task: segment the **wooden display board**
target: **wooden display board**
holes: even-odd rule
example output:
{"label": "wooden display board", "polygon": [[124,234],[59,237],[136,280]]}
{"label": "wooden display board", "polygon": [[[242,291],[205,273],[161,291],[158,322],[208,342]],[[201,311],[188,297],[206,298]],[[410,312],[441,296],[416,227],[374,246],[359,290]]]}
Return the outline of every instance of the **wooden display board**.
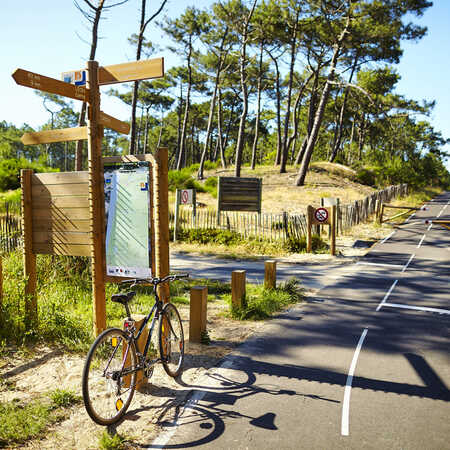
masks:
{"label": "wooden display board", "polygon": [[[17,84],[87,102],[89,106],[87,127],[30,133],[26,133],[21,140],[26,144],[47,143],[69,140],[88,139],[88,173],[44,174],[36,176],[29,170],[21,171],[22,192],[24,255],[24,273],[26,280],[25,294],[26,300],[26,319],[30,322],[37,320],[36,280],[36,253],[90,256],[92,263],[92,285],[94,320],[94,333],[98,334],[106,328],[106,306],[105,291],[106,273],[103,163],[101,149],[104,126],[127,135],[130,125],[100,111],[100,85],[159,77],[164,75],[163,58],[152,60],[131,62],[112,66],[100,67],[96,61],[88,61],[86,69],[86,86],[72,84],[18,68],[12,75]],[[153,168],[153,203],[155,210],[153,239],[155,252],[153,273],[161,277],[169,274],[168,181],[168,166],[167,149],[159,149],[154,158],[150,156]],[[159,289],[164,302],[169,299],[168,285]],[[131,160],[135,157],[126,157],[118,162]]]}

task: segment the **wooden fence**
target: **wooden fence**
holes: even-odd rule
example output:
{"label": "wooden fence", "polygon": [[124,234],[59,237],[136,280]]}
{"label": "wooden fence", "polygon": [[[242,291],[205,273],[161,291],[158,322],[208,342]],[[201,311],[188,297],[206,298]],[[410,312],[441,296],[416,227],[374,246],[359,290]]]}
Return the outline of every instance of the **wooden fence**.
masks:
{"label": "wooden fence", "polygon": [[[252,237],[261,240],[267,240],[271,241],[292,239],[298,239],[307,234],[306,219],[306,214],[291,214],[286,212],[278,214],[262,213],[229,212],[221,211],[218,223],[217,210],[197,208],[195,219],[191,207],[182,207],[179,213],[179,229],[183,230],[196,229],[217,229],[217,223],[221,224],[219,229],[225,229],[239,233],[245,238]],[[377,202],[387,203],[395,198],[405,196],[408,189],[406,184],[391,186],[375,193],[363,199],[355,201],[350,204],[345,204],[337,206],[337,213],[338,229],[340,234],[344,233],[352,227],[368,220],[369,216],[375,212]],[[174,214],[170,211],[170,225],[173,229]]]}
{"label": "wooden fence", "polygon": [[0,205],[0,254],[10,252],[17,248],[20,244],[22,239],[21,234],[22,236],[21,207],[20,202],[5,202]]}

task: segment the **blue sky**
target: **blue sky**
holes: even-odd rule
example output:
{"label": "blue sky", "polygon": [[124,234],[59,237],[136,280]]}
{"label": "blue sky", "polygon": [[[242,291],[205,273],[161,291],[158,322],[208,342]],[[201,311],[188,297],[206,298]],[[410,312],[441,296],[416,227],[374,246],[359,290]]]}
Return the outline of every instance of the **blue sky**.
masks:
{"label": "blue sky", "polygon": [[[21,2],[14,0],[2,0],[2,9],[0,17],[0,40],[2,44],[2,63],[0,69],[0,82],[2,87],[0,107],[0,120],[20,126],[25,123],[37,128],[49,119],[49,113],[43,108],[41,99],[30,89],[16,85],[11,75],[18,67],[59,79],[61,72],[84,68],[90,46],[80,38],[90,41],[90,30],[71,0],[25,0]],[[450,91],[448,84],[450,69],[449,49],[450,45],[450,0],[436,0],[421,19],[415,19],[416,23],[428,27],[428,34],[418,43],[403,42],[404,55],[397,69],[401,77],[396,92],[409,98],[435,100],[437,104],[429,120],[445,137],[450,138]],[[96,58],[102,66],[135,60],[134,51],[126,39],[137,30],[140,0],[130,0],[126,4],[109,11],[100,26],[100,36],[104,36],[99,42]],[[102,109],[109,114],[123,120],[129,119],[129,108],[116,99],[102,95]],[[171,16],[177,16],[188,6],[192,4],[199,8],[212,4],[212,0],[169,0],[164,13]],[[146,38],[163,46],[167,43],[158,29],[152,27]],[[177,63],[176,57],[166,50],[154,56],[164,56],[166,70]],[[146,2],[154,9],[159,2],[154,0]],[[450,169],[450,161],[446,164]]]}

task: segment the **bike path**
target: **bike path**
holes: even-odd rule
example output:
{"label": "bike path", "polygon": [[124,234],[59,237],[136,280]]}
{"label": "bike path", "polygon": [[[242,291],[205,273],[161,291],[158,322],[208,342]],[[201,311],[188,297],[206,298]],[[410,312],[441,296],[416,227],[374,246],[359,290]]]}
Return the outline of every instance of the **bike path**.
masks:
{"label": "bike path", "polygon": [[442,449],[450,448],[450,357],[448,271],[450,241],[448,231],[423,223],[424,217],[450,217],[450,197],[447,193],[431,204],[428,211],[419,211],[409,230],[399,229],[386,241],[380,241],[360,263],[340,270],[337,278],[324,288],[306,305],[298,305],[267,324],[262,331],[191,388],[192,395],[176,422],[162,424],[167,431],[148,447],[157,448],[287,448],[412,448]]}

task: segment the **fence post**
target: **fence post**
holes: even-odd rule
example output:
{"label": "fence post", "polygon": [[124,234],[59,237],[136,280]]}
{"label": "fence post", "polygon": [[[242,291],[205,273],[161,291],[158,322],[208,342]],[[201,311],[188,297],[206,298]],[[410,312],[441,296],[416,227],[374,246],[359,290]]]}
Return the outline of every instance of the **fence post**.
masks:
{"label": "fence post", "polygon": [[311,254],[312,248],[312,218],[314,209],[313,206],[309,205],[307,207],[307,252]]}
{"label": "fence post", "polygon": [[275,289],[276,287],[276,261],[272,260],[269,260],[265,262],[265,276],[264,285],[265,289]]}
{"label": "fence post", "polygon": [[37,282],[36,265],[36,256],[33,252],[32,245],[32,177],[33,171],[30,169],[21,169],[22,203],[23,253],[25,285],[25,320],[27,325],[37,322],[37,307],[36,286]]}
{"label": "fence post", "polygon": [[245,305],[246,285],[246,270],[236,270],[232,272],[231,282],[232,298],[232,306],[239,308]]}
{"label": "fence post", "polygon": [[2,322],[2,311],[3,293],[3,275],[2,258],[0,254],[0,325]]}
{"label": "fence post", "polygon": [[330,230],[330,252],[332,256],[336,256],[336,221],[337,217],[336,212],[336,205],[332,205],[331,207]]}
{"label": "fence post", "polygon": [[173,242],[177,242],[177,232],[179,224],[179,212],[180,194],[180,190],[176,189],[175,201],[174,218],[174,225],[173,238]]}
{"label": "fence post", "polygon": [[193,286],[190,290],[190,307],[189,330],[189,341],[192,342],[201,343],[202,339],[202,334],[206,332],[207,303],[208,290],[206,286]]}

